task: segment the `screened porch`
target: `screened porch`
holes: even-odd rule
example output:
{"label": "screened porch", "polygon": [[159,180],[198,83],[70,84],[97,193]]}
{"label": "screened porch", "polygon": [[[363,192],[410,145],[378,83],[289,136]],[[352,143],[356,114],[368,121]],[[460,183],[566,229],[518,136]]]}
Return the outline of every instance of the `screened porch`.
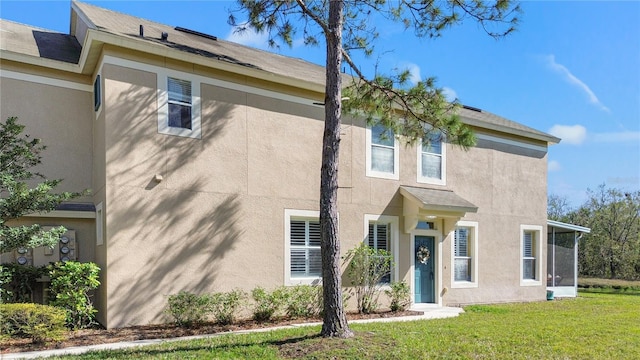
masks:
{"label": "screened porch", "polygon": [[547,220],[548,230],[547,245],[547,290],[553,291],[553,296],[558,297],[573,297],[577,296],[578,254],[578,243],[583,233],[590,233],[590,229],[585,227],[560,222],[551,220]]}

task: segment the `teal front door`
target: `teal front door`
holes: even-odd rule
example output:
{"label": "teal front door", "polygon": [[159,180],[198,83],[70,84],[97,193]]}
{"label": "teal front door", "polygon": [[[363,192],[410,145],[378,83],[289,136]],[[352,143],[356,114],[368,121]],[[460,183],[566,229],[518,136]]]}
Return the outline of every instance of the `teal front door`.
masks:
{"label": "teal front door", "polygon": [[415,273],[415,282],[414,286],[415,292],[415,303],[435,303],[435,284],[434,249],[435,237],[431,236],[421,236],[415,235],[414,255],[415,265],[414,269]]}

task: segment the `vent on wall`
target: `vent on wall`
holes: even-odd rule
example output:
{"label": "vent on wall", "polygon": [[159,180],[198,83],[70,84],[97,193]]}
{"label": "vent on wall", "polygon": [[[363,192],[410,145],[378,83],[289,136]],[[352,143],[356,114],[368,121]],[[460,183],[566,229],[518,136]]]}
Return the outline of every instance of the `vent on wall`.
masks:
{"label": "vent on wall", "polygon": [[194,35],[198,36],[212,40],[217,41],[217,37],[212,35],[207,34],[193,30],[181,27],[175,27],[175,30]]}

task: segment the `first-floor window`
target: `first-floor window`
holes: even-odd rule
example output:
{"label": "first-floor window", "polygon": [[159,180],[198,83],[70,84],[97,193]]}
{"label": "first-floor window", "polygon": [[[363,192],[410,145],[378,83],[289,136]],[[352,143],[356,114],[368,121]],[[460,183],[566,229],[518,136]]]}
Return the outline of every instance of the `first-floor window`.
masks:
{"label": "first-floor window", "polygon": [[469,228],[463,227],[459,227],[455,229],[454,238],[454,254],[455,258],[454,277],[454,281],[471,281],[471,266],[472,258],[469,251]]}
{"label": "first-floor window", "polygon": [[[368,234],[367,241],[368,246],[374,249],[379,250],[384,250],[390,253],[391,255],[391,251],[389,242],[390,224],[386,223],[370,222],[369,225],[369,230]],[[380,282],[383,283],[391,283],[391,274],[390,272],[382,278]]]}
{"label": "first-floor window", "polygon": [[452,244],[453,262],[452,266],[453,270],[453,287],[476,287],[478,283],[477,267],[478,245],[478,223],[473,221],[459,221],[456,226],[453,232],[453,242]]}
{"label": "first-floor window", "polygon": [[521,274],[521,285],[537,285],[541,284],[541,261],[541,240],[542,226],[526,225],[521,225],[521,232],[520,236],[521,240],[520,260]]}
{"label": "first-floor window", "polygon": [[536,280],[536,262],[535,241],[535,233],[532,231],[524,231],[523,238],[523,279],[529,279]]}
{"label": "first-floor window", "polygon": [[285,244],[284,248],[285,252],[285,263],[284,269],[285,285],[311,284],[318,284],[321,280],[322,272],[321,249],[321,235],[318,211],[285,209]]}

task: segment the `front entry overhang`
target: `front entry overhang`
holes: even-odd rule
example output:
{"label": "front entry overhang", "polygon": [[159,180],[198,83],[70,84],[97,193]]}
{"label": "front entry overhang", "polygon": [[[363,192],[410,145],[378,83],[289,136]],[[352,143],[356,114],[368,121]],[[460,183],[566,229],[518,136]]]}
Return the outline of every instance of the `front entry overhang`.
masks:
{"label": "front entry overhang", "polygon": [[463,217],[469,212],[473,213],[477,212],[478,207],[449,190],[432,189],[407,186],[400,186],[400,193],[404,196],[403,207],[403,211],[405,232],[408,233],[415,229],[419,221],[431,218],[448,218],[459,219]]}

